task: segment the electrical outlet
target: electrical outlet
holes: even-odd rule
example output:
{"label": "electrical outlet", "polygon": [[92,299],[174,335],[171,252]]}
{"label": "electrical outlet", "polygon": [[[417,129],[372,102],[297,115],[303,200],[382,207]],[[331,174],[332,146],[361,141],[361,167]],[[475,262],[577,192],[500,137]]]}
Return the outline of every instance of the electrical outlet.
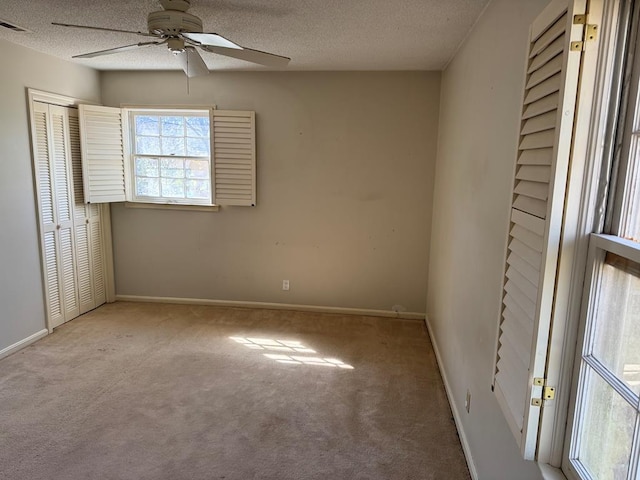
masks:
{"label": "electrical outlet", "polygon": [[282,289],[286,291],[290,290],[289,289],[289,280],[283,280],[282,285]]}
{"label": "electrical outlet", "polygon": [[465,402],[465,408],[468,414],[469,413],[470,413],[471,395],[470,390],[467,390]]}

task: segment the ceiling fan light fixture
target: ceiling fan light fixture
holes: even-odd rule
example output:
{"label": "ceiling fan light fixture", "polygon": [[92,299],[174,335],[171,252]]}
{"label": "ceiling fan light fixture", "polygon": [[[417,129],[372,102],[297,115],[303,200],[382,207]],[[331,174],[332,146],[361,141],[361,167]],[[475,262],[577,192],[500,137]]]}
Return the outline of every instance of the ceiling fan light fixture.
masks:
{"label": "ceiling fan light fixture", "polygon": [[171,38],[167,39],[167,44],[168,48],[172,53],[176,54],[181,53],[185,51],[185,43],[183,39],[182,38],[174,37],[176,38]]}

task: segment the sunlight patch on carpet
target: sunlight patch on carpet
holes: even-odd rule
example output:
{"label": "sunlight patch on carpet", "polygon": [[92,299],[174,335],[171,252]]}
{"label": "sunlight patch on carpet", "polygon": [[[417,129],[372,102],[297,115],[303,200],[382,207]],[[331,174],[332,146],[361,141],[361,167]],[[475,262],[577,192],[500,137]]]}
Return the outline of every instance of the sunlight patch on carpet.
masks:
{"label": "sunlight patch on carpet", "polygon": [[262,350],[284,352],[288,352],[288,354],[265,353],[263,355],[268,358],[284,364],[305,365],[319,366],[352,370],[353,366],[345,363],[341,360],[334,358],[327,358],[316,356],[299,355],[302,353],[307,354],[316,354],[317,352],[298,341],[290,340],[282,340],[263,338],[243,337],[231,336],[230,339],[252,350]]}

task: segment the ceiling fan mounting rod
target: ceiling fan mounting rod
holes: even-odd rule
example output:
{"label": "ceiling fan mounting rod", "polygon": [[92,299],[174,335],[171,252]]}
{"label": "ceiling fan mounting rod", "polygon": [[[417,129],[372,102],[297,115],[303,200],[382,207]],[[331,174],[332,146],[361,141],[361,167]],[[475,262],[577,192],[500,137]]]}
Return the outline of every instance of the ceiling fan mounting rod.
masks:
{"label": "ceiling fan mounting rod", "polygon": [[174,10],[183,12],[189,9],[191,4],[190,0],[160,0],[160,3],[165,10]]}

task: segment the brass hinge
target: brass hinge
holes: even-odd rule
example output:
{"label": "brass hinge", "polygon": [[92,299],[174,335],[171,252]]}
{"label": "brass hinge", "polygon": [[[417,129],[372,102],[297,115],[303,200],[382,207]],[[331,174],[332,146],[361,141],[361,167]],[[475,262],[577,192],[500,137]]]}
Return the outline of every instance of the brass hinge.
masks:
{"label": "brass hinge", "polygon": [[530,403],[534,406],[543,406],[543,400],[555,400],[555,387],[547,386],[545,385],[546,379],[537,377],[533,379],[533,385],[538,386],[543,386],[542,393],[542,398],[533,398]]}
{"label": "brass hinge", "polygon": [[583,51],[587,43],[595,41],[597,37],[598,25],[594,24],[587,24],[587,15],[574,15],[573,22],[574,25],[585,25],[582,41],[577,41],[571,42],[570,47],[570,51]]}
{"label": "brass hinge", "polygon": [[573,16],[573,24],[576,25],[586,25],[587,21],[587,15],[585,14],[578,14]]}
{"label": "brass hinge", "polygon": [[546,400],[554,400],[555,398],[555,387],[545,386],[543,388],[543,398]]}

